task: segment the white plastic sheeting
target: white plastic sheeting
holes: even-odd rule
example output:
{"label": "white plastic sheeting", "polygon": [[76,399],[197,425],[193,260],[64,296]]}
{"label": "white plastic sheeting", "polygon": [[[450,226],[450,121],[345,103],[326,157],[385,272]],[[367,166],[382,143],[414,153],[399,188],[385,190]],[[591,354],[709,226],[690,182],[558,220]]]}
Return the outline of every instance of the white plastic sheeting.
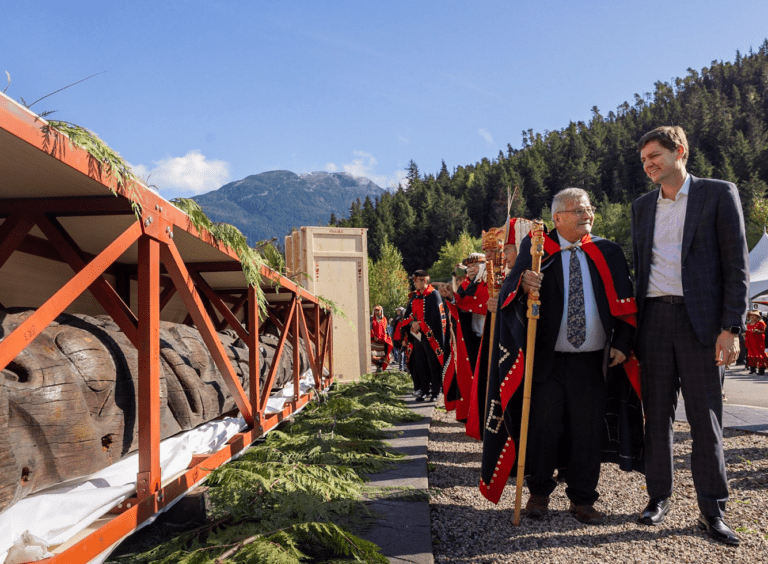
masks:
{"label": "white plastic sheeting", "polygon": [[[45,549],[63,544],[121,502],[135,494],[138,469],[138,452],[134,452],[122,460],[92,475],[27,496],[0,514],[0,562],[7,564],[32,561],[52,556]],[[247,427],[244,420],[240,415],[210,422],[189,431],[162,441],[160,447],[161,469],[164,484],[186,470],[194,455],[213,453],[221,449],[231,437]],[[290,384],[269,398],[265,414],[280,412],[287,401],[293,398],[293,385]],[[300,379],[300,395],[306,394],[314,385],[312,371],[308,370]],[[90,562],[94,564],[102,563],[113,549],[109,549]],[[144,526],[152,522],[154,517],[141,524]]]}

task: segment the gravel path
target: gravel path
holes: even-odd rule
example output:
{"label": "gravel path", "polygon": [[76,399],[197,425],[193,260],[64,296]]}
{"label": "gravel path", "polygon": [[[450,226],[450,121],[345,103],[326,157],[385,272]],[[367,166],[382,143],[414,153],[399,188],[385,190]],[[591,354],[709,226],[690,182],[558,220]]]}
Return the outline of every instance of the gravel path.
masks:
{"label": "gravel path", "polygon": [[[651,527],[638,524],[635,519],[647,502],[644,478],[641,474],[620,472],[614,464],[603,464],[598,490],[601,495],[594,507],[607,514],[605,525],[589,526],[579,523],[568,511],[568,503],[562,483],[553,493],[549,517],[537,522],[523,516],[519,528],[511,525],[514,509],[514,481],[509,483],[498,505],[488,502],[478,491],[481,444],[465,436],[463,425],[455,421],[454,413],[435,408],[429,438],[429,469],[430,501],[434,558],[436,563],[560,563],[564,564],[603,563],[768,563],[768,436],[725,429],[725,451],[730,493],[725,521],[740,534],[742,542],[739,548],[725,546],[710,539],[695,526],[698,511],[690,470],[691,441],[688,423],[675,423],[675,487],[670,514],[661,526]],[[528,495],[527,488],[521,501],[524,508]]]}

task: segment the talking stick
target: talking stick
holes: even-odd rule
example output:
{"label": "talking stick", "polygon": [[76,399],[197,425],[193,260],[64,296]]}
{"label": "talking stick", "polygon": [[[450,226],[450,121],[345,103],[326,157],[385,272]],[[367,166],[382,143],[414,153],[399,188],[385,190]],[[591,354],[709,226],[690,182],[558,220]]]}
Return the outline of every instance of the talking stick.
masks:
{"label": "talking stick", "polygon": [[[502,244],[499,238],[499,230],[496,228],[492,228],[487,232],[483,231],[482,236],[482,248],[486,256],[486,281],[489,298],[497,296],[500,289],[503,276],[502,272]],[[488,398],[488,388],[491,378],[491,370],[494,368],[491,362],[492,354],[492,349],[494,341],[496,310],[487,312],[490,317],[490,323],[488,339],[488,371],[486,381],[486,391],[485,398]],[[488,413],[483,413],[481,421],[485,421]]]}
{"label": "talking stick", "polygon": [[[528,319],[526,356],[524,380],[523,402],[516,483],[516,492],[513,525],[519,526],[520,522],[521,503],[525,464],[530,409],[535,340],[540,306],[539,294],[538,290],[532,290],[528,295],[528,308],[527,315]],[[531,234],[532,239],[531,252],[532,264],[530,270],[538,275],[541,269],[541,258],[543,254],[544,236],[543,223],[538,220],[534,222]]]}

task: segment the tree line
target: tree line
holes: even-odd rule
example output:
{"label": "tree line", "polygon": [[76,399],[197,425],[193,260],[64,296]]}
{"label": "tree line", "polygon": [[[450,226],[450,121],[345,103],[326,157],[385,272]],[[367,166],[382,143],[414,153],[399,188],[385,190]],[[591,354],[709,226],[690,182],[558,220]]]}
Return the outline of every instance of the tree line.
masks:
{"label": "tree line", "polygon": [[375,264],[386,250],[390,261],[393,247],[402,257],[402,266],[408,274],[419,268],[430,268],[445,256],[446,244],[455,246],[463,234],[479,239],[482,231],[505,223],[508,187],[520,187],[511,211],[513,216],[548,219],[552,196],[560,189],[571,186],[586,189],[598,211],[592,232],[614,240],[630,253],[630,203],[653,187],[642,168],[636,141],[646,132],[660,125],[680,125],[685,129],[691,149],[687,169],[696,176],[718,178],[733,182],[739,187],[750,249],[759,239],[768,220],[765,198],[768,187],[768,38],[757,51],[742,55],[738,50],[733,62],[714,61],[700,71],[688,68],[687,75],[669,82],[655,82],[653,93],[635,94],[634,104],[625,102],[605,116],[594,106],[589,122],[571,122],[562,130],[537,133],[530,129],[522,133],[522,149],[516,149],[509,145],[494,158],[449,170],[444,160],[438,173],[422,174],[414,160],[407,167],[406,185],[375,199],[355,200],[347,218],[330,217],[329,225],[368,228],[368,251]]}

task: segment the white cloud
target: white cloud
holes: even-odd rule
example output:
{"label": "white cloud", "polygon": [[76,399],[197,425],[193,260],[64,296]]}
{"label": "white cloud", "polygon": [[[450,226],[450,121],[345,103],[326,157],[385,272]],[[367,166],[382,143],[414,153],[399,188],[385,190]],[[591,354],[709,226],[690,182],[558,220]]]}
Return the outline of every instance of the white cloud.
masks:
{"label": "white cloud", "polygon": [[373,169],[378,161],[371,154],[358,150],[352,152],[358,157],[351,162],[343,165],[343,170],[346,172],[355,176],[364,176],[370,178],[372,181]]}
{"label": "white cloud", "polygon": [[493,139],[491,135],[486,129],[482,128],[481,127],[478,131],[479,135],[489,144],[493,144]]}
{"label": "white cloud", "polygon": [[[352,175],[365,177],[369,179],[379,186],[386,189],[396,189],[399,183],[405,184],[406,170],[399,170],[390,175],[382,174],[377,173],[376,169],[378,162],[376,158],[371,154],[363,151],[356,150],[352,152],[355,157],[349,162],[341,165],[342,171]],[[332,173],[340,171],[340,168],[334,163],[330,162],[325,165],[325,171]]]}
{"label": "white cloud", "polygon": [[144,179],[147,183],[156,186],[162,195],[172,190],[175,194],[197,195],[217,189],[226,183],[229,178],[229,163],[221,160],[209,160],[198,150],[191,150],[183,157],[171,157],[157,161],[153,161],[153,169],[143,165],[130,166],[137,176]]}
{"label": "white cloud", "polygon": [[407,172],[403,169],[396,171],[388,185],[384,185],[385,188],[397,189],[398,185],[402,184],[405,187],[407,184]]}

